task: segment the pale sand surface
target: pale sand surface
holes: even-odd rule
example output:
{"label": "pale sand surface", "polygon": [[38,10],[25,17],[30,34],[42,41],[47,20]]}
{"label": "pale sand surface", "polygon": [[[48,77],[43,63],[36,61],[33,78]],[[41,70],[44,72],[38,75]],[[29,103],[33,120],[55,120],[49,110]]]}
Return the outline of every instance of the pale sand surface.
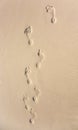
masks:
{"label": "pale sand surface", "polygon": [[[78,130],[78,1],[76,0],[17,0],[0,0],[0,130]],[[45,9],[46,5],[51,5],[55,7],[56,11],[56,15],[57,21],[55,24],[51,23],[51,14],[47,13]],[[27,36],[23,33],[27,26],[32,26],[32,32],[29,37],[33,40],[33,45],[28,45]],[[37,117],[34,118],[34,122],[31,123],[30,119],[34,116],[31,110],[30,112],[31,107],[32,107]],[[44,61],[41,61],[40,57],[38,53],[39,48],[44,55]],[[25,76],[25,68],[29,66],[31,71]],[[36,66],[36,62],[37,63],[41,62],[40,66]],[[27,84],[27,79],[31,80]],[[23,100],[24,95],[25,96],[25,103]],[[37,88],[39,91],[36,90],[36,86]],[[37,97],[32,97],[35,96]]]}

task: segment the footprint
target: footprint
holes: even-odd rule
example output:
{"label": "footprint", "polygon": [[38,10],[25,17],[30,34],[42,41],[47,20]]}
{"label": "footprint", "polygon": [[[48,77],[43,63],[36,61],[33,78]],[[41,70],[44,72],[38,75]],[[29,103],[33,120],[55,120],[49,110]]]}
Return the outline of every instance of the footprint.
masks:
{"label": "footprint", "polygon": [[29,99],[29,97],[25,96],[23,98],[24,105],[26,110],[29,111],[30,109],[29,104],[28,106],[27,102]]}
{"label": "footprint", "polygon": [[31,72],[31,70],[29,66],[25,68],[25,73],[27,84],[30,85],[32,84],[32,80],[30,79],[29,75]]}
{"label": "footprint", "polygon": [[56,11],[54,6],[48,5],[45,7],[47,14],[48,12],[51,16],[51,23],[55,24],[57,22],[56,15]]}
{"label": "footprint", "polygon": [[29,97],[27,96],[23,96],[23,101],[25,104],[25,101],[29,100]]}
{"label": "footprint", "polygon": [[40,89],[35,86],[34,89],[35,93],[37,97],[40,96],[41,92]]}
{"label": "footprint", "polygon": [[42,62],[44,61],[45,57],[44,53],[40,50],[42,49],[39,49],[37,53],[38,58],[39,56],[39,60],[40,61],[36,62],[36,68],[41,68]]}
{"label": "footprint", "polygon": [[37,104],[38,103],[40,94],[41,94],[40,89],[35,86],[34,89],[35,94],[32,98],[33,102]]}
{"label": "footprint", "polygon": [[24,31],[24,35],[25,33],[28,37],[32,32],[32,26],[28,26]]}
{"label": "footprint", "polygon": [[29,101],[29,97],[27,96],[23,96],[23,100],[24,104],[28,103],[26,102]]}
{"label": "footprint", "polygon": [[43,51],[42,53],[41,49],[38,49],[37,55],[40,57],[42,58],[40,59],[44,59],[44,56],[45,58]]}
{"label": "footprint", "polygon": [[31,37],[32,29],[32,28],[33,27],[29,26],[24,30],[24,35],[25,33],[28,41],[28,45],[32,45],[31,46],[33,45],[33,40],[29,37]]}
{"label": "footprint", "polygon": [[36,118],[37,116],[36,112],[34,112],[33,108],[30,109],[30,113],[32,116],[32,118]]}
{"label": "footprint", "polygon": [[56,11],[54,7],[53,6],[52,14],[51,23],[55,24],[57,22],[56,15]]}
{"label": "footprint", "polygon": [[30,123],[33,124],[35,123],[35,120],[37,116],[36,111],[35,113],[31,107],[30,111],[31,117],[29,120]]}
{"label": "footprint", "polygon": [[25,74],[27,78],[30,72],[31,74],[31,70],[29,66],[25,68]]}

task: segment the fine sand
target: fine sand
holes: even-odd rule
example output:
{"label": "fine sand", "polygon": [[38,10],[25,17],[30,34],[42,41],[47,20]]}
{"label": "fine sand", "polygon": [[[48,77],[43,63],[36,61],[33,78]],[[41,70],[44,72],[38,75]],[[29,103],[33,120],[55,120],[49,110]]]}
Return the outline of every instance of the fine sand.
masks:
{"label": "fine sand", "polygon": [[78,1],[72,0],[0,0],[0,130],[78,130]]}

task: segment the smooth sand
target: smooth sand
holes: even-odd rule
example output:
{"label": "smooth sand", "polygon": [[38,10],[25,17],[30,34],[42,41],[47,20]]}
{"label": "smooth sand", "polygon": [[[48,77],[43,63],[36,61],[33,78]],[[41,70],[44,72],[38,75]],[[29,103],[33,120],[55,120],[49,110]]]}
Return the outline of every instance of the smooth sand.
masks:
{"label": "smooth sand", "polygon": [[[40,0],[0,0],[0,130],[78,130],[78,1],[72,0]],[[47,12],[45,6],[50,5],[54,7],[54,13],[49,11]],[[32,32],[31,30],[27,36],[24,32],[28,26],[32,27]],[[26,67],[30,68],[26,76],[25,69]],[[38,50],[41,50],[39,54]],[[44,54],[44,57],[41,55]]]}

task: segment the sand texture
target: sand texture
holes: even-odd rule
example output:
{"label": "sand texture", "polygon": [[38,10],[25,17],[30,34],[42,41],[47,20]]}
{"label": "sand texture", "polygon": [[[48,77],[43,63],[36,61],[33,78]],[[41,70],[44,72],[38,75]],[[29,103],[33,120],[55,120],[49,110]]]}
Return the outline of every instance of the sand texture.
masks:
{"label": "sand texture", "polygon": [[0,130],[78,130],[78,1],[72,0],[0,0]]}

